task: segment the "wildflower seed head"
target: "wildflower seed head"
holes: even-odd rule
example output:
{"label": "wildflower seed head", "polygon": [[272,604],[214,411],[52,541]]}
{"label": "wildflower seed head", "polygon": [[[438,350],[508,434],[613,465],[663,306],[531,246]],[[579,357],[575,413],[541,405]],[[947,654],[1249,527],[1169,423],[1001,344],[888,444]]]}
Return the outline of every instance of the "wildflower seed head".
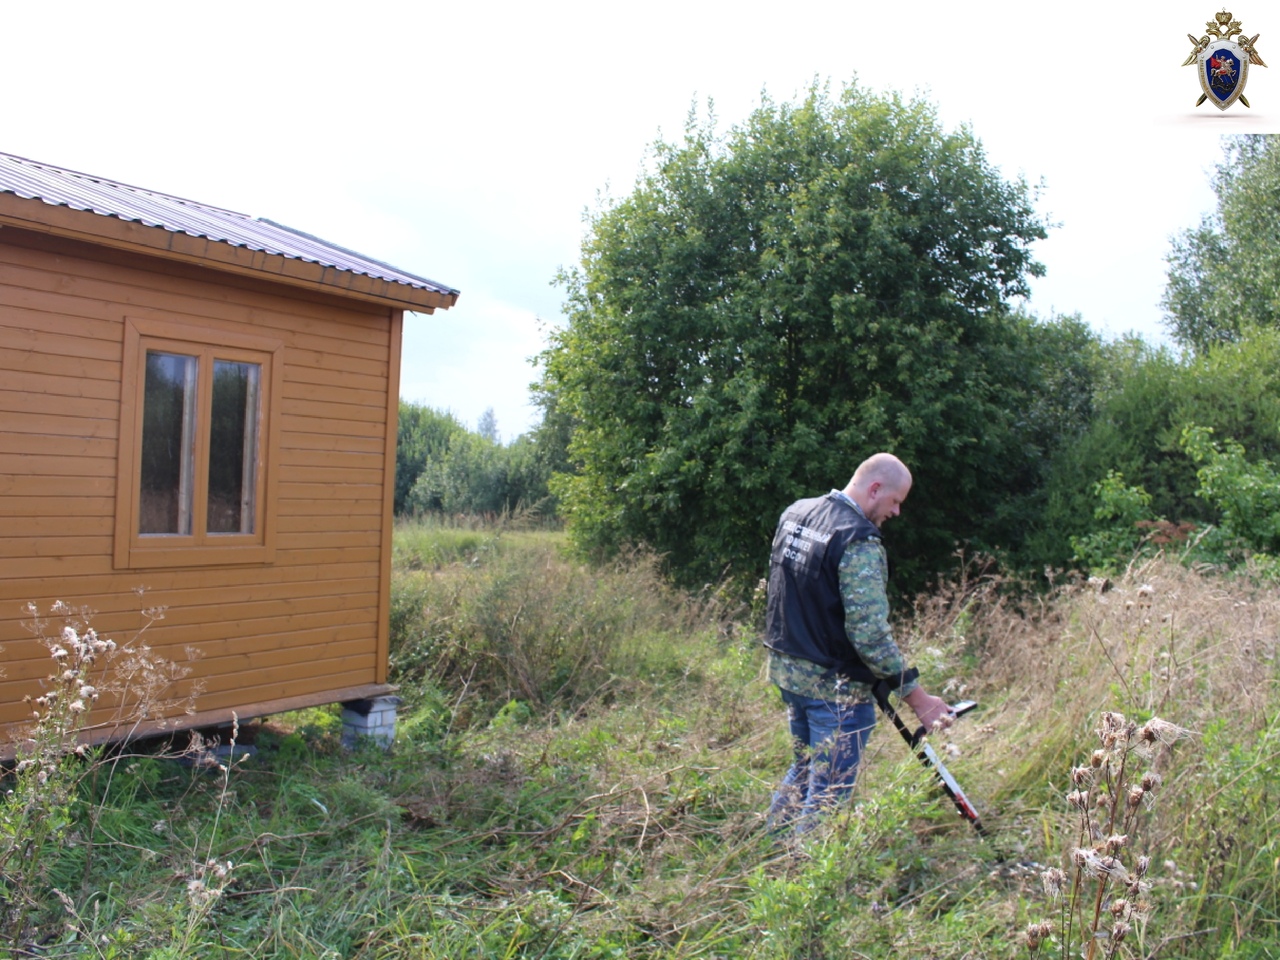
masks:
{"label": "wildflower seed head", "polygon": [[50,650],[50,654],[55,660],[60,661],[65,660],[69,655],[67,650],[62,646],[58,644],[54,644]]}
{"label": "wildflower seed head", "polygon": [[1150,857],[1146,855],[1137,857],[1135,872],[1136,876],[1140,878],[1146,875],[1148,871],[1150,863]]}
{"label": "wildflower seed head", "polygon": [[1123,714],[1116,712],[1108,711],[1101,714],[1100,723],[1097,733],[1101,739],[1105,742],[1108,734],[1114,734],[1118,733],[1124,729],[1126,725],[1126,719]]}
{"label": "wildflower seed head", "polygon": [[1130,924],[1122,920],[1114,925],[1111,932],[1111,936],[1112,942],[1117,943],[1123,942],[1131,930]]}
{"label": "wildflower seed head", "polygon": [[1114,834],[1107,838],[1106,845],[1107,852],[1114,854],[1128,844],[1128,835]]}
{"label": "wildflower seed head", "polygon": [[1071,774],[1072,781],[1077,787],[1086,786],[1092,781],[1092,772],[1090,768],[1081,766],[1077,766],[1072,769]]}
{"label": "wildflower seed head", "polygon": [[1040,945],[1039,923],[1033,923],[1028,925],[1024,934],[1024,942],[1027,948],[1031,951],[1037,951]]}
{"label": "wildflower seed head", "polygon": [[1148,721],[1146,725],[1158,741],[1167,746],[1171,745],[1178,740],[1192,737],[1192,731],[1157,717]]}
{"label": "wildflower seed head", "polygon": [[1128,873],[1122,862],[1116,857],[1108,855],[1100,855],[1097,851],[1080,848],[1073,853],[1073,858],[1088,876],[1099,878],[1105,877],[1113,879],[1119,882],[1126,882],[1128,878]]}
{"label": "wildflower seed head", "polygon": [[1112,902],[1109,908],[1112,915],[1118,919],[1127,919],[1131,912],[1131,906],[1129,901],[1124,898],[1118,898]]}
{"label": "wildflower seed head", "polygon": [[83,700],[77,699],[70,704],[68,709],[73,713],[78,714],[85,712],[86,708]]}
{"label": "wildflower seed head", "polygon": [[1042,873],[1042,880],[1046,893],[1051,897],[1056,897],[1060,895],[1065,887],[1067,880],[1067,874],[1060,868],[1054,867],[1046,870]]}
{"label": "wildflower seed head", "polygon": [[1066,798],[1069,805],[1074,808],[1083,810],[1087,808],[1088,800],[1088,793],[1076,790],[1067,794]]}
{"label": "wildflower seed head", "polygon": [[1142,802],[1146,792],[1140,785],[1135,785],[1129,788],[1127,799],[1127,804],[1129,808],[1137,808]]}
{"label": "wildflower seed head", "polygon": [[1090,763],[1093,768],[1100,768],[1106,760],[1106,752],[1100,749],[1093,751],[1090,759]]}
{"label": "wildflower seed head", "polygon": [[1161,776],[1153,771],[1149,771],[1144,773],[1140,781],[1140,785],[1144,791],[1150,792],[1160,785],[1161,781]]}
{"label": "wildflower seed head", "polygon": [[1038,950],[1042,941],[1047,938],[1052,931],[1052,924],[1046,921],[1045,922],[1033,923],[1029,924],[1024,933],[1024,942],[1027,948],[1033,952]]}

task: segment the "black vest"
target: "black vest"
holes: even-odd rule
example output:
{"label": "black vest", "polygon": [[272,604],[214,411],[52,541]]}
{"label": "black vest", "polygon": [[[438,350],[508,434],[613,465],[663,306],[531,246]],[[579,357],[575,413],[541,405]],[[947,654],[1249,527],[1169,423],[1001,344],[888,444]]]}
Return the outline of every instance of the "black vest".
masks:
{"label": "black vest", "polygon": [[779,653],[809,660],[856,680],[873,679],[846,636],[843,600],[839,588],[838,566],[849,542],[881,539],[880,530],[835,492],[822,497],[796,501],[782,515],[773,541],[767,599],[765,644]]}

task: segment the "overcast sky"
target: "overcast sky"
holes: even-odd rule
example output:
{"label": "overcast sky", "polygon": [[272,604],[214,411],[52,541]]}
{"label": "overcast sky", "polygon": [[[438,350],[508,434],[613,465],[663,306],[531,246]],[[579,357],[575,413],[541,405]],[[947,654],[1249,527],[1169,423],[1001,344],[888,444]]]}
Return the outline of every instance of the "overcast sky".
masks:
{"label": "overcast sky", "polygon": [[690,108],[713,100],[722,127],[744,119],[766,89],[774,100],[794,100],[816,79],[926,96],[949,129],[968,122],[1004,175],[1043,184],[1038,209],[1057,226],[1035,249],[1048,274],[1033,284],[1033,312],[1077,312],[1100,332],[1162,338],[1160,301],[1169,239],[1214,206],[1210,178],[1223,133],[1280,131],[1280,12],[1270,3],[1230,8],[1272,68],[1252,67],[1246,85],[1252,109],[1193,106],[1200,92],[1194,68],[1179,66],[1219,6],[1200,0],[1144,0],[1123,5],[1095,0],[1037,7],[1008,0],[979,4],[792,0],[791,4],[656,0],[638,5],[547,1],[540,4],[257,2],[75,2],[5,5],[0,150],[286,223],[462,290],[455,309],[406,317],[402,397],[452,411],[471,426],[492,406],[505,440],[529,428],[537,417],[526,392],[548,325],[560,322],[561,290],[551,284],[558,270],[576,263],[586,211],[603,196],[627,194],[654,138],[679,136]]}

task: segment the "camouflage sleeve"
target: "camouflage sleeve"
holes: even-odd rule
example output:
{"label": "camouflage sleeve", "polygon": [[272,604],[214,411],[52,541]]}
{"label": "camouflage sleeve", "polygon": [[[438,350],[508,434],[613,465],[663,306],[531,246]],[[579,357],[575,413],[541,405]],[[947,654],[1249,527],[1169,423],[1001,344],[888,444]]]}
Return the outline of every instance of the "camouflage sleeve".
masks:
{"label": "camouflage sleeve", "polygon": [[[849,544],[839,564],[839,583],[845,611],[845,629],[849,640],[867,667],[878,676],[886,677],[897,676],[908,667],[892,635],[887,594],[887,558],[883,547],[878,541],[856,541]],[[919,685],[913,679],[895,691],[901,697],[909,693]]]}

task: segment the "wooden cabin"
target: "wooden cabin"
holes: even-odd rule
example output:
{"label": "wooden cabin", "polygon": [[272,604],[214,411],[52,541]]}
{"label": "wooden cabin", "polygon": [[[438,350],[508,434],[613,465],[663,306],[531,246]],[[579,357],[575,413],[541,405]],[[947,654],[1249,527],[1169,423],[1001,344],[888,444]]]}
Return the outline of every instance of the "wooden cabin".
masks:
{"label": "wooden cabin", "polygon": [[204,726],[334,702],[374,702],[388,693],[389,595],[401,334],[404,312],[429,313],[455,304],[458,291],[269,221],[0,153],[0,744],[10,743],[32,714],[24,696],[38,696],[53,667],[49,652],[24,627],[31,602],[46,616],[54,600],[92,610],[97,633],[124,645],[146,622],[142,608],[166,608],[142,638],[180,676],[170,693],[176,702],[196,693],[193,713],[167,717],[171,726]]}

